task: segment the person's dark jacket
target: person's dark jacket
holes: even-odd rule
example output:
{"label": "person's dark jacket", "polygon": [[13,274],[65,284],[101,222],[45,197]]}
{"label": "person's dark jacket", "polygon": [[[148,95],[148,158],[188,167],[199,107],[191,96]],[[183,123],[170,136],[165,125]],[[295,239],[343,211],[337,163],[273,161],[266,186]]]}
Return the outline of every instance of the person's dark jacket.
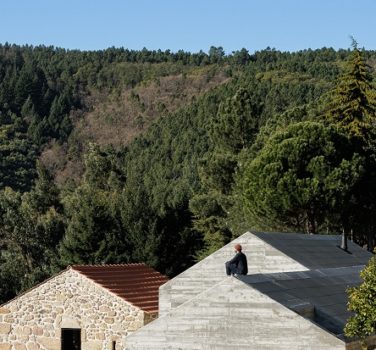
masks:
{"label": "person's dark jacket", "polygon": [[246,255],[241,252],[239,252],[227,263],[235,265],[237,270],[237,274],[246,275],[247,275],[248,271],[247,260]]}

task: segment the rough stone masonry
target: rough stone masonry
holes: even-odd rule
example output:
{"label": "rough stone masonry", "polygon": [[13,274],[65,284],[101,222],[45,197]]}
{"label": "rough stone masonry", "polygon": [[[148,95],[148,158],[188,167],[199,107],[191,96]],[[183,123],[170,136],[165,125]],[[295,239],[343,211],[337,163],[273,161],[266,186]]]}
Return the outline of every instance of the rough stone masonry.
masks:
{"label": "rough stone masonry", "polygon": [[5,304],[0,309],[0,350],[61,350],[61,328],[77,328],[81,329],[82,350],[111,350],[115,340],[116,349],[124,349],[124,338],[156,317],[156,314],[149,314],[136,307],[74,270],[69,269],[35,287],[26,293]]}

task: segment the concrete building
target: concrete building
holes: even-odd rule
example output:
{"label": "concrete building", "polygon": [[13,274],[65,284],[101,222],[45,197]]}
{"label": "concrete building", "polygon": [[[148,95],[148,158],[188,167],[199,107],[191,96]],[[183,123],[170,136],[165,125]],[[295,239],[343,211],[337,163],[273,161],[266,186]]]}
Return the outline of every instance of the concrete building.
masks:
{"label": "concrete building", "polygon": [[72,266],[0,307],[0,350],[115,350],[124,349],[124,337],[156,318],[158,314],[158,287],[168,281],[166,277],[143,264],[130,264],[126,265]]}
{"label": "concrete building", "polygon": [[[360,349],[360,344],[344,337],[343,328],[350,314],[347,310],[347,288],[361,283],[359,274],[372,255],[350,241],[347,251],[340,249],[340,236],[329,236],[271,233],[252,233],[248,232],[160,287],[159,292],[160,314],[159,318],[130,335],[126,339],[126,349],[130,350],[187,349],[244,349],[267,350],[275,349],[296,350],[331,350]],[[233,245],[240,242],[248,259],[249,275],[235,278],[225,276],[224,263],[233,256]],[[371,337],[367,340],[371,350],[376,343],[376,337]]]}

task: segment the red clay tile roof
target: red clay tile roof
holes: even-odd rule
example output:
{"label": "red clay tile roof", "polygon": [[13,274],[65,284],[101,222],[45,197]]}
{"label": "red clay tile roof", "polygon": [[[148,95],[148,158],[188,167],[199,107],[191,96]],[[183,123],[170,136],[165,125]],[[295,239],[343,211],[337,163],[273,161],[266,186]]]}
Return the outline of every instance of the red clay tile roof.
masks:
{"label": "red clay tile roof", "polygon": [[167,282],[168,278],[151,268],[142,263],[134,264],[100,265],[75,265],[71,266],[72,269],[79,272],[95,282],[99,284],[135,306],[147,312],[158,312],[158,306],[159,286]]}

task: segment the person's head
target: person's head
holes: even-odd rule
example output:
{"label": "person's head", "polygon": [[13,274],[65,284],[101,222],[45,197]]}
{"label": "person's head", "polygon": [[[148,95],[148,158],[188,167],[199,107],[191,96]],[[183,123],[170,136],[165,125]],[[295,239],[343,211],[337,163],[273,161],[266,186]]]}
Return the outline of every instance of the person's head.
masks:
{"label": "person's head", "polygon": [[236,244],[234,247],[236,252],[241,252],[242,250],[242,246],[240,244]]}

